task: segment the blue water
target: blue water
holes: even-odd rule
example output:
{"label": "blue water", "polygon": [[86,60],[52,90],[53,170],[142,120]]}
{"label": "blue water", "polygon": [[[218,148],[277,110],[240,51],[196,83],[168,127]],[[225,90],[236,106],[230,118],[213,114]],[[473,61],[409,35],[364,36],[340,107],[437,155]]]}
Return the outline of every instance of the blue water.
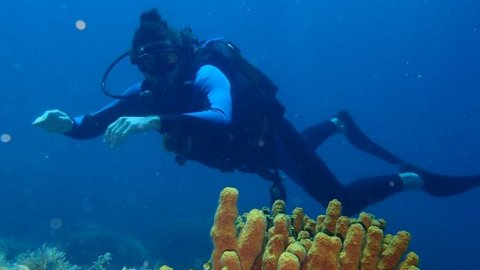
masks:
{"label": "blue water", "polygon": [[[110,101],[99,90],[100,79],[109,62],[128,49],[141,11],[156,7],[173,27],[191,26],[202,39],[222,36],[234,41],[252,63],[262,68],[280,87],[279,97],[287,107],[287,117],[300,129],[327,119],[340,109],[348,109],[357,122],[369,136],[404,159],[426,169],[445,174],[480,174],[480,93],[480,2],[467,0],[427,1],[320,1],[316,0],[178,1],[48,1],[18,0],[2,4],[0,11],[0,95],[0,134],[8,134],[12,140],[0,143],[0,238],[13,242],[18,249],[38,247],[45,242],[65,248],[71,261],[88,264],[105,251],[111,251],[116,267],[142,265],[143,260],[161,261],[180,269],[198,265],[207,260],[211,249],[209,231],[220,191],[224,186],[236,186],[240,192],[239,211],[268,205],[268,183],[252,175],[223,174],[191,162],[180,168],[173,161],[173,156],[164,150],[157,134],[135,135],[117,149],[110,150],[100,138],[88,141],[76,141],[31,127],[30,123],[46,109],[57,108],[74,115],[93,111]],[[420,191],[405,192],[365,209],[388,221],[387,231],[393,233],[403,228],[414,235],[410,248],[420,255],[423,269],[480,269],[478,241],[480,241],[479,189],[461,195],[445,198],[434,198]],[[367,176],[395,173],[397,169],[351,147],[342,136],[336,136],[317,151],[344,183]],[[289,181],[289,210],[301,205],[312,218],[325,210]],[[111,75],[111,87],[121,89],[141,78],[134,69],[124,64]],[[77,19],[86,21],[86,30],[80,31],[74,27]],[[88,239],[83,245],[77,239]]]}

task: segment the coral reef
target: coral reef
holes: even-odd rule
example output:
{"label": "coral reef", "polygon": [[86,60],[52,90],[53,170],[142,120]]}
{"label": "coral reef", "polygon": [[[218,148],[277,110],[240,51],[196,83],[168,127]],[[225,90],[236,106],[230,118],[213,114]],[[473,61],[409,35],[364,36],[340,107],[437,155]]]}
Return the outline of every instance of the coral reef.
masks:
{"label": "coral reef", "polygon": [[80,269],[89,270],[104,270],[109,269],[110,263],[112,259],[111,254],[107,252],[103,255],[98,256],[97,260],[93,262],[93,265],[89,267],[82,267],[72,264],[67,260],[65,252],[61,251],[55,247],[50,247],[44,244],[39,248],[35,249],[34,251],[21,253],[16,256],[12,262],[5,259],[6,255],[6,251],[0,249],[0,270],[82,270]]}
{"label": "coral reef", "polygon": [[23,253],[17,256],[15,260],[17,269],[36,270],[52,269],[57,270],[78,270],[81,268],[79,266],[70,264],[66,259],[66,255],[63,251],[59,251],[57,248],[44,246],[32,252]]}
{"label": "coral reef", "polygon": [[401,231],[394,235],[384,235],[385,220],[376,220],[373,215],[366,213],[361,213],[357,219],[341,216],[341,203],[337,200],[332,200],[328,206],[325,215],[319,215],[315,221],[307,216],[301,208],[295,208],[291,215],[286,215],[284,202],[278,201],[272,206],[272,210],[266,209],[259,210],[255,209],[246,215],[238,216],[237,204],[238,192],[235,188],[225,188],[221,193],[211,232],[214,247],[210,264],[205,265],[205,269],[222,270],[234,270],[238,269],[249,270],[359,270],[383,270],[392,269],[411,270],[418,269],[418,256],[410,251],[403,262],[401,260],[407,250],[411,235],[405,231]]}
{"label": "coral reef", "polygon": [[[407,231],[401,231],[393,235],[384,233],[386,221],[378,220],[371,214],[361,213],[357,219],[341,215],[342,204],[337,200],[332,200],[327,207],[326,213],[313,219],[306,215],[302,208],[295,208],[291,215],[287,215],[285,202],[277,200],[271,208],[256,209],[239,216],[237,207],[238,190],[228,187],[222,190],[210,233],[214,246],[210,261],[204,264],[204,270],[396,270],[418,270],[419,258],[413,251],[406,254],[411,236]],[[112,268],[112,256],[109,252],[98,257],[91,267],[86,268],[70,264],[65,258],[65,253],[55,248],[43,246],[32,252],[23,253],[16,257],[14,262],[8,262],[5,258],[5,252],[0,249],[0,270],[103,270]],[[160,270],[174,270],[167,266],[155,267]],[[136,268],[124,268],[122,270],[135,270]],[[144,265],[141,269],[149,270]]]}

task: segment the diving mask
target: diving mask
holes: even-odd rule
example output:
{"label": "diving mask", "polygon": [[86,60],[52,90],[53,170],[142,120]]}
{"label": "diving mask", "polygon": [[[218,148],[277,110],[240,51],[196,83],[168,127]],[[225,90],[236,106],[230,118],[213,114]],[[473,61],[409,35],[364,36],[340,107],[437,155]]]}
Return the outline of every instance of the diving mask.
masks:
{"label": "diving mask", "polygon": [[175,68],[179,61],[179,49],[176,48],[167,43],[163,42],[156,42],[158,43],[153,43],[142,46],[135,50],[132,50],[130,57],[131,63],[137,65],[140,71],[152,75],[159,75],[167,73],[171,71]]}

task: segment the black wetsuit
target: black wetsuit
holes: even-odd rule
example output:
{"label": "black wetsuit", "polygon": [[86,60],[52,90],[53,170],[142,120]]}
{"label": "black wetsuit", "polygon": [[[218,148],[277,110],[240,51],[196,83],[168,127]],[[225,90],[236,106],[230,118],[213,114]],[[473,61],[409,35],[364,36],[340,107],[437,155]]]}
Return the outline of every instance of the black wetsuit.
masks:
{"label": "black wetsuit", "polygon": [[[338,132],[335,123],[328,121],[308,128],[302,132],[298,132],[288,120],[281,116],[271,118],[256,114],[255,110],[238,100],[238,83],[230,79],[219,69],[211,65],[201,66],[190,83],[185,82],[184,87],[171,92],[160,93],[146,100],[140,97],[117,101],[92,114],[80,116],[74,119],[75,127],[65,135],[78,139],[92,138],[103,134],[110,123],[122,116],[137,116],[158,115],[161,120],[161,133],[167,137],[170,145],[169,149],[177,154],[177,161],[181,164],[188,160],[193,160],[224,171],[238,170],[249,173],[255,173],[273,183],[271,191],[272,199],[286,199],[286,194],[278,174],[279,169],[284,172],[316,200],[325,207],[331,199],[339,199],[343,205],[343,213],[350,215],[358,212],[367,206],[403,190],[402,180],[398,174],[360,179],[345,185],[341,184],[326,165],[314,151],[326,138]],[[344,123],[347,137],[354,146],[391,163],[401,165],[402,161],[368,139],[356,126],[347,113],[342,112],[336,117]],[[435,195],[449,195],[467,190],[480,182],[478,176],[466,179],[459,185],[454,178],[434,175],[412,167],[413,172],[419,173],[425,181],[425,190]],[[136,84],[127,91],[129,95],[142,92],[143,84]]]}

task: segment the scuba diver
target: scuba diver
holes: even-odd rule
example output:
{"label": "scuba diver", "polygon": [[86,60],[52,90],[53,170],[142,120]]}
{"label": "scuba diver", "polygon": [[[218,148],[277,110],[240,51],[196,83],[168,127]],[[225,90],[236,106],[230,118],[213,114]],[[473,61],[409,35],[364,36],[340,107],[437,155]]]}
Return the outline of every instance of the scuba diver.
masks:
{"label": "scuba diver", "polygon": [[[111,147],[117,146],[131,135],[141,132],[156,131],[163,135],[167,150],[176,154],[176,163],[183,164],[187,161],[196,161],[224,172],[238,171],[256,174],[272,183],[270,190],[271,200],[281,199],[286,200],[286,192],[280,172],[284,173],[324,207],[334,198],[341,201],[344,214],[353,215],[368,206],[404,190],[421,189],[434,196],[448,196],[462,193],[480,185],[480,176],[446,176],[428,172],[406,163],[368,138],[357,126],[346,111],[342,111],[330,119],[300,132],[284,117],[284,108],[275,95],[278,89],[271,80],[242,57],[233,43],[222,40],[210,40],[200,43],[189,27],[179,31],[173,30],[155,9],[140,14],[140,26],[134,33],[131,49],[112,63],[103,77],[102,88],[105,93],[117,100],[94,113],[73,117],[59,110],[48,110],[34,121],[33,125],[55,133],[60,133],[75,139],[90,139],[104,134],[104,140]],[[342,185],[314,150],[329,137],[337,134],[344,134],[351,144],[355,147],[401,168],[398,174],[364,178]],[[125,57],[129,57],[145,77],[143,81],[133,85],[120,95],[111,94],[106,87],[106,79],[111,69]]]}

